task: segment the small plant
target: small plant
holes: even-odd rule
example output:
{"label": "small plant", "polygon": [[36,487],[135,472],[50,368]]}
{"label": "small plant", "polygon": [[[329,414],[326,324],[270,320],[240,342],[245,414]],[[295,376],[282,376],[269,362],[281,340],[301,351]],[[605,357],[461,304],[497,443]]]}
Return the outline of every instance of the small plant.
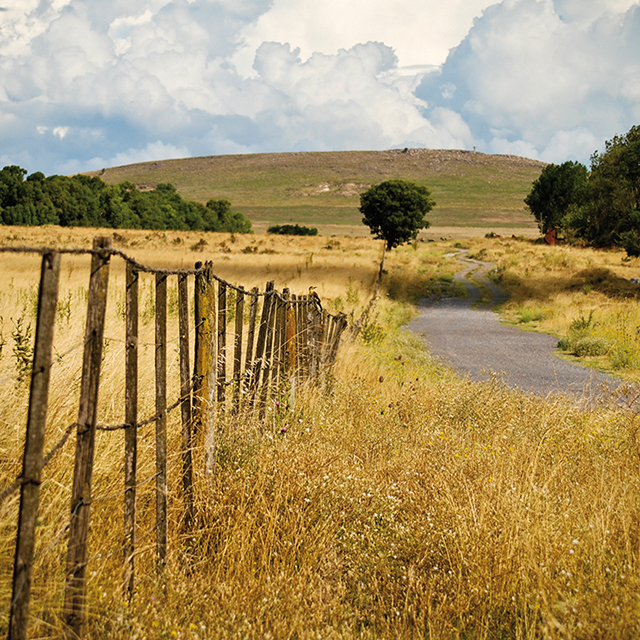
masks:
{"label": "small plant", "polygon": [[60,326],[64,324],[68,326],[70,321],[71,315],[71,308],[72,294],[70,290],[65,298],[58,301],[56,310],[57,314],[57,319]]}
{"label": "small plant", "polygon": [[596,336],[585,336],[572,343],[571,348],[572,353],[578,357],[597,356],[606,355],[611,350],[611,345],[609,341],[604,338]]}
{"label": "small plant", "polygon": [[623,340],[616,343],[612,349],[609,357],[612,368],[616,370],[634,368],[638,368],[640,365],[640,357],[636,346],[631,340]]}
{"label": "small plant", "polygon": [[354,284],[354,278],[350,276],[349,281],[347,289],[346,294],[347,303],[351,305],[358,305],[360,296]]}
{"label": "small plant", "polygon": [[569,335],[572,340],[587,336],[592,328],[594,328],[596,324],[593,320],[594,310],[591,310],[588,317],[581,316],[570,323],[569,331]]}
{"label": "small plant", "polygon": [[208,244],[205,239],[201,239],[196,243],[190,246],[191,251],[198,252],[202,252],[208,245]]}
{"label": "small plant", "polygon": [[14,342],[13,353],[15,360],[15,367],[18,374],[17,387],[27,380],[31,371],[33,356],[33,348],[31,344],[32,333],[31,324],[29,323],[25,325],[23,315],[14,322],[14,329],[12,332],[12,337]]}
{"label": "small plant", "polygon": [[544,314],[542,310],[538,309],[530,309],[526,308],[521,310],[520,315],[518,322],[522,324],[533,322],[541,322],[544,318]]}
{"label": "small plant", "polygon": [[359,335],[366,344],[373,345],[380,344],[386,336],[386,332],[382,326],[375,322],[371,322],[364,325]]}

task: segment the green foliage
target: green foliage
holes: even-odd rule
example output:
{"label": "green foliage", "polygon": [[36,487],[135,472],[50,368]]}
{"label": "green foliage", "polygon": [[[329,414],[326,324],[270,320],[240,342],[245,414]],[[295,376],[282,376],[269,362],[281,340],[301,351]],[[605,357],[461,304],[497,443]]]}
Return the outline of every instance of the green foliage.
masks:
{"label": "green foliage", "polygon": [[297,224],[285,224],[283,225],[276,225],[270,226],[267,230],[268,234],[290,235],[305,236],[314,236],[318,235],[318,228],[312,227],[301,226]]}
{"label": "green foliage", "polygon": [[430,223],[424,217],[436,204],[427,188],[405,180],[390,180],[371,187],[360,196],[360,211],[363,215],[363,223],[369,227],[376,238],[385,240],[387,249],[391,249],[415,238],[420,230],[428,227]]}
{"label": "green foliage", "polygon": [[6,166],[0,173],[0,223],[6,225],[18,225],[33,226],[51,224],[66,226],[175,230],[225,231],[235,233],[251,233],[251,222],[242,215],[231,211],[231,204],[227,199],[211,200],[204,205],[182,199],[173,185],[166,183],[158,184],[154,190],[141,191],[129,181],[109,186],[99,178],[80,175],[69,177],[55,175],[46,177],[40,171],[25,178],[26,171],[16,166]]}
{"label": "green foliage", "polygon": [[581,204],[587,179],[587,170],[585,166],[577,162],[569,162],[559,165],[551,164],[544,168],[540,176],[533,184],[531,191],[524,200],[527,207],[534,216],[542,233],[546,233],[551,228],[563,229],[565,216]]}
{"label": "green foliage", "polygon": [[627,133],[606,142],[604,153],[594,153],[591,159],[591,171],[585,186],[583,204],[568,214],[566,224],[576,236],[595,246],[618,246],[625,249],[630,256],[640,256],[640,126],[633,126]]}

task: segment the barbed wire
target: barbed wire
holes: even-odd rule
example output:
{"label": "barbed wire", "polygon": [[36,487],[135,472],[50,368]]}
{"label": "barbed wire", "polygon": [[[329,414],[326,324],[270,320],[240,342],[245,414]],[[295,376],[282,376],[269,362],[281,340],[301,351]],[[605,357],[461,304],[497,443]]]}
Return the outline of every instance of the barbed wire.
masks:
{"label": "barbed wire", "polygon": [[295,300],[285,298],[283,294],[275,290],[259,292],[253,291],[248,291],[242,287],[238,286],[211,272],[211,267],[206,265],[191,269],[168,269],[146,265],[119,249],[110,248],[98,249],[66,248],[18,246],[16,247],[0,247],[0,253],[32,253],[43,255],[54,253],[73,255],[97,255],[103,257],[107,255],[120,257],[127,262],[131,264],[139,271],[149,273],[155,273],[167,275],[197,275],[206,273],[210,278],[242,295],[262,297],[272,296],[289,305],[296,306],[310,303],[322,309],[318,297],[311,295],[305,299],[296,298]]}

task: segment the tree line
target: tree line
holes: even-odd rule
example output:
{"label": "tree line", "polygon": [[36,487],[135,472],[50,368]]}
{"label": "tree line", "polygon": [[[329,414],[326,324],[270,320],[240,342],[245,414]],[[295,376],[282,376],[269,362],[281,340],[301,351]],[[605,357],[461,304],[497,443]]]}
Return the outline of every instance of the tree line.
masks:
{"label": "tree line", "polygon": [[241,214],[231,210],[231,203],[225,199],[211,199],[205,205],[183,199],[171,183],[159,183],[153,190],[141,191],[129,181],[110,186],[99,178],[82,175],[70,177],[55,175],[47,177],[39,171],[26,177],[27,171],[18,166],[6,166],[0,173],[0,223],[4,225],[47,225],[167,230],[221,231],[239,233],[251,233],[251,222]]}
{"label": "tree line", "polygon": [[542,172],[525,199],[525,204],[536,219],[542,234],[553,228],[563,232],[568,240],[580,240],[592,246],[601,247],[617,246],[625,249],[629,256],[640,257],[640,126],[635,125],[625,135],[618,135],[606,142],[604,151],[592,154],[590,172],[582,163],[568,161],[560,165],[550,164]]}

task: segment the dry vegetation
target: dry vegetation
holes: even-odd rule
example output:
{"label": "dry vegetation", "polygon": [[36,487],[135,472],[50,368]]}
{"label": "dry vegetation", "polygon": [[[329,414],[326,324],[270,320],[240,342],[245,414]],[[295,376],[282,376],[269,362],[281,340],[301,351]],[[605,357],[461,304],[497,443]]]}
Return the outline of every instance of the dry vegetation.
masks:
{"label": "dry vegetation", "polygon": [[[182,532],[178,415],[170,416],[170,560],[162,577],[154,570],[154,428],[146,427],[140,435],[139,492],[137,590],[132,603],[123,603],[121,583],[123,435],[98,433],[90,546],[87,638],[259,638],[632,638],[640,636],[639,481],[638,415],[614,403],[584,412],[563,398],[538,399],[507,390],[501,383],[470,384],[459,380],[433,362],[416,340],[397,329],[412,313],[404,301],[449,288],[456,265],[446,257],[452,243],[435,243],[397,249],[388,258],[387,292],[361,341],[343,345],[333,383],[320,390],[309,390],[288,410],[272,410],[260,429],[250,421],[220,420],[217,475],[207,484],[198,458],[197,528],[191,537]],[[239,237],[166,233],[122,232],[119,247],[154,265],[189,266],[196,260],[213,259],[217,273],[246,288],[273,279],[299,293],[314,284],[331,307],[358,314],[370,294],[380,252],[379,243],[360,239]],[[515,319],[531,306],[558,308],[558,327],[590,309],[566,302],[566,322],[559,306],[562,296],[583,296],[596,311],[623,301],[584,282],[575,292],[566,285],[583,269],[606,268],[625,277],[638,275],[619,255],[539,247],[513,240],[470,241],[471,250],[503,266],[502,280],[519,293],[509,309]],[[21,380],[17,332],[33,324],[38,258],[1,256],[0,314],[3,347],[0,359],[0,489],[19,474],[27,395],[26,383]],[[32,601],[31,637],[58,637],[74,445],[71,441],[44,472]],[[75,418],[89,260],[64,256],[46,451]],[[124,273],[114,257],[99,421],[122,422]],[[6,632],[18,498],[13,497],[0,506],[0,632]],[[152,359],[151,287],[145,283],[141,311],[142,358]],[[73,230],[48,233],[47,244],[88,245],[92,233]],[[11,229],[3,244],[41,244],[37,230]],[[152,413],[152,379],[144,374],[141,417]],[[177,381],[177,352],[170,360],[169,380]],[[548,286],[564,272],[566,282],[556,290]],[[201,252],[192,249],[202,238],[207,243]]]}
{"label": "dry vegetation", "polygon": [[640,278],[640,259],[629,259],[622,250],[596,250],[565,245],[552,247],[520,240],[499,239],[481,239],[461,244],[471,250],[469,255],[496,264],[493,278],[510,292],[510,300],[501,308],[505,317],[525,328],[531,328],[557,335],[567,356],[604,371],[612,372],[628,380],[640,381],[640,284],[631,280]]}

